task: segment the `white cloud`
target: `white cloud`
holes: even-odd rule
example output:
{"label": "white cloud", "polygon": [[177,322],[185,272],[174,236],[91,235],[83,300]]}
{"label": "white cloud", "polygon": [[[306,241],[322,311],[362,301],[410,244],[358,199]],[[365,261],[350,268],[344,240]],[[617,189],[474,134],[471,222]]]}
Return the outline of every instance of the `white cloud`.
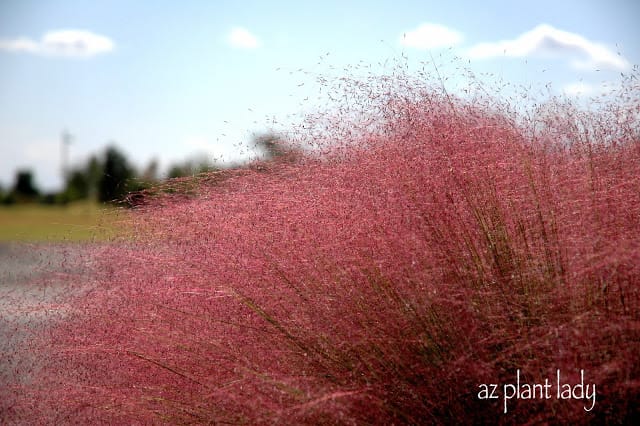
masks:
{"label": "white cloud", "polygon": [[427,49],[449,47],[459,44],[463,39],[463,35],[459,32],[439,24],[428,23],[424,23],[414,30],[405,32],[400,41],[401,45],[408,47],[420,49]]}
{"label": "white cloud", "polygon": [[628,61],[604,45],[587,39],[581,35],[557,29],[549,25],[542,24],[512,40],[506,40],[478,44],[468,49],[467,54],[472,58],[481,59],[505,56],[509,57],[548,56],[572,57],[572,67],[579,69],[610,69],[623,71],[629,69],[630,65]]}
{"label": "white cloud", "polygon": [[86,31],[78,30],[64,30],[46,33],[41,42],[44,49],[45,53],[54,55],[73,56],[90,56],[111,51],[114,49],[114,43],[107,37]]}
{"label": "white cloud", "polygon": [[17,38],[19,39],[4,40],[0,38],[0,50],[4,50],[12,52],[23,52],[36,53],[39,48],[38,44],[32,40],[27,38]]}
{"label": "white cloud", "polygon": [[41,41],[35,41],[25,37],[14,39],[0,40],[0,50],[4,50],[12,52],[24,52],[50,56],[75,57],[88,57],[112,51],[115,47],[114,42],[107,37],[83,30],[58,30],[48,32],[42,36]]}
{"label": "white cloud", "polygon": [[262,44],[260,40],[254,35],[246,29],[241,27],[236,27],[232,29],[227,38],[228,42],[232,47],[246,49],[252,49],[259,48]]}

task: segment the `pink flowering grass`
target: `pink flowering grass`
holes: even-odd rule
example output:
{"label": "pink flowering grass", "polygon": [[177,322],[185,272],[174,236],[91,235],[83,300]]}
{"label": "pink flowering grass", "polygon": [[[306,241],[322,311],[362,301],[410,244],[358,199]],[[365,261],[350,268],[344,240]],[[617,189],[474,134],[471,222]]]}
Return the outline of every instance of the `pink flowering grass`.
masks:
{"label": "pink flowering grass", "polygon": [[[361,114],[350,114],[352,129],[337,117],[316,117],[317,129],[301,126],[290,139],[317,148],[304,157],[202,175],[158,188],[129,217],[136,235],[93,250],[95,290],[76,300],[76,315],[52,329],[41,349],[49,359],[38,385],[27,389],[14,386],[14,403],[3,412],[8,421],[53,423],[200,424],[214,423],[291,424],[605,423],[628,423],[638,419],[640,396],[640,152],[637,79],[628,81],[620,96],[590,114],[556,98],[525,117],[510,112],[508,103],[485,95],[468,100],[451,97],[447,92],[402,75],[355,86]],[[558,368],[569,383],[578,383],[583,369],[588,383],[597,384],[595,407],[586,413],[584,400],[537,399],[509,401],[509,413],[503,413],[503,399],[479,399],[480,384],[515,383],[517,369],[529,384],[554,378]]]}

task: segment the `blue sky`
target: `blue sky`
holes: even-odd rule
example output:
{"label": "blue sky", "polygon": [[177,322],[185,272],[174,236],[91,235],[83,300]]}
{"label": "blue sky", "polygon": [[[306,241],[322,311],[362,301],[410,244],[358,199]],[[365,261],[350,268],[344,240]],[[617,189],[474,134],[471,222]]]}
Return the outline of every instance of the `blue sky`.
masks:
{"label": "blue sky", "polygon": [[0,0],[0,183],[6,188],[12,184],[16,168],[31,168],[41,189],[57,189],[60,185],[60,134],[65,127],[75,136],[69,150],[71,162],[79,164],[113,140],[140,169],[156,158],[162,167],[200,154],[230,162],[246,157],[252,134],[268,129],[273,118],[282,126],[301,111],[322,107],[313,75],[338,75],[344,67],[362,62],[372,65],[374,72],[385,72],[378,64],[405,55],[415,64],[445,52],[462,57],[473,71],[486,72],[517,84],[553,85],[554,90],[574,96],[597,93],[602,82],[612,82],[640,61],[639,3],[633,0],[533,1],[334,1],[312,2],[284,1],[58,1]]}

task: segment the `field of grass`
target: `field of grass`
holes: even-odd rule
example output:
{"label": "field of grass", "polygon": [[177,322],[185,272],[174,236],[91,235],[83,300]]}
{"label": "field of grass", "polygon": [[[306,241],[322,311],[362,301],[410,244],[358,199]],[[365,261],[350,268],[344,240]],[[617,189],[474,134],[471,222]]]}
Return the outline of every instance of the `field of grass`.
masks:
{"label": "field of grass", "polygon": [[78,202],[63,206],[51,206],[35,204],[26,204],[0,207],[0,241],[60,242],[65,241],[79,241],[104,240],[113,237],[116,233],[117,212],[113,208],[99,205],[92,202]]}
{"label": "field of grass", "polygon": [[486,91],[460,100],[418,78],[400,74],[354,82],[355,91],[330,114],[317,115],[298,129],[301,146],[320,144],[321,154],[204,175],[151,194],[127,217],[136,237],[89,247],[92,290],[74,299],[68,317],[27,348],[46,362],[35,383],[21,386],[19,379],[31,366],[16,366],[16,381],[0,388],[0,423],[17,424],[195,424],[297,425],[482,424],[640,424],[640,151],[639,82],[636,75],[617,99],[586,112],[559,98],[516,118],[508,101],[490,97]]}

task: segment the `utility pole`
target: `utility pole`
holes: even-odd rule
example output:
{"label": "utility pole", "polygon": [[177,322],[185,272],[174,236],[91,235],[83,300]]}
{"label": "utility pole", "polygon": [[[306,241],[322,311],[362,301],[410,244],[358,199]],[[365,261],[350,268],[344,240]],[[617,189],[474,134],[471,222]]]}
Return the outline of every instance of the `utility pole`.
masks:
{"label": "utility pole", "polygon": [[61,170],[63,186],[67,184],[68,175],[69,153],[69,147],[73,139],[73,135],[69,133],[67,129],[63,129],[61,136]]}

